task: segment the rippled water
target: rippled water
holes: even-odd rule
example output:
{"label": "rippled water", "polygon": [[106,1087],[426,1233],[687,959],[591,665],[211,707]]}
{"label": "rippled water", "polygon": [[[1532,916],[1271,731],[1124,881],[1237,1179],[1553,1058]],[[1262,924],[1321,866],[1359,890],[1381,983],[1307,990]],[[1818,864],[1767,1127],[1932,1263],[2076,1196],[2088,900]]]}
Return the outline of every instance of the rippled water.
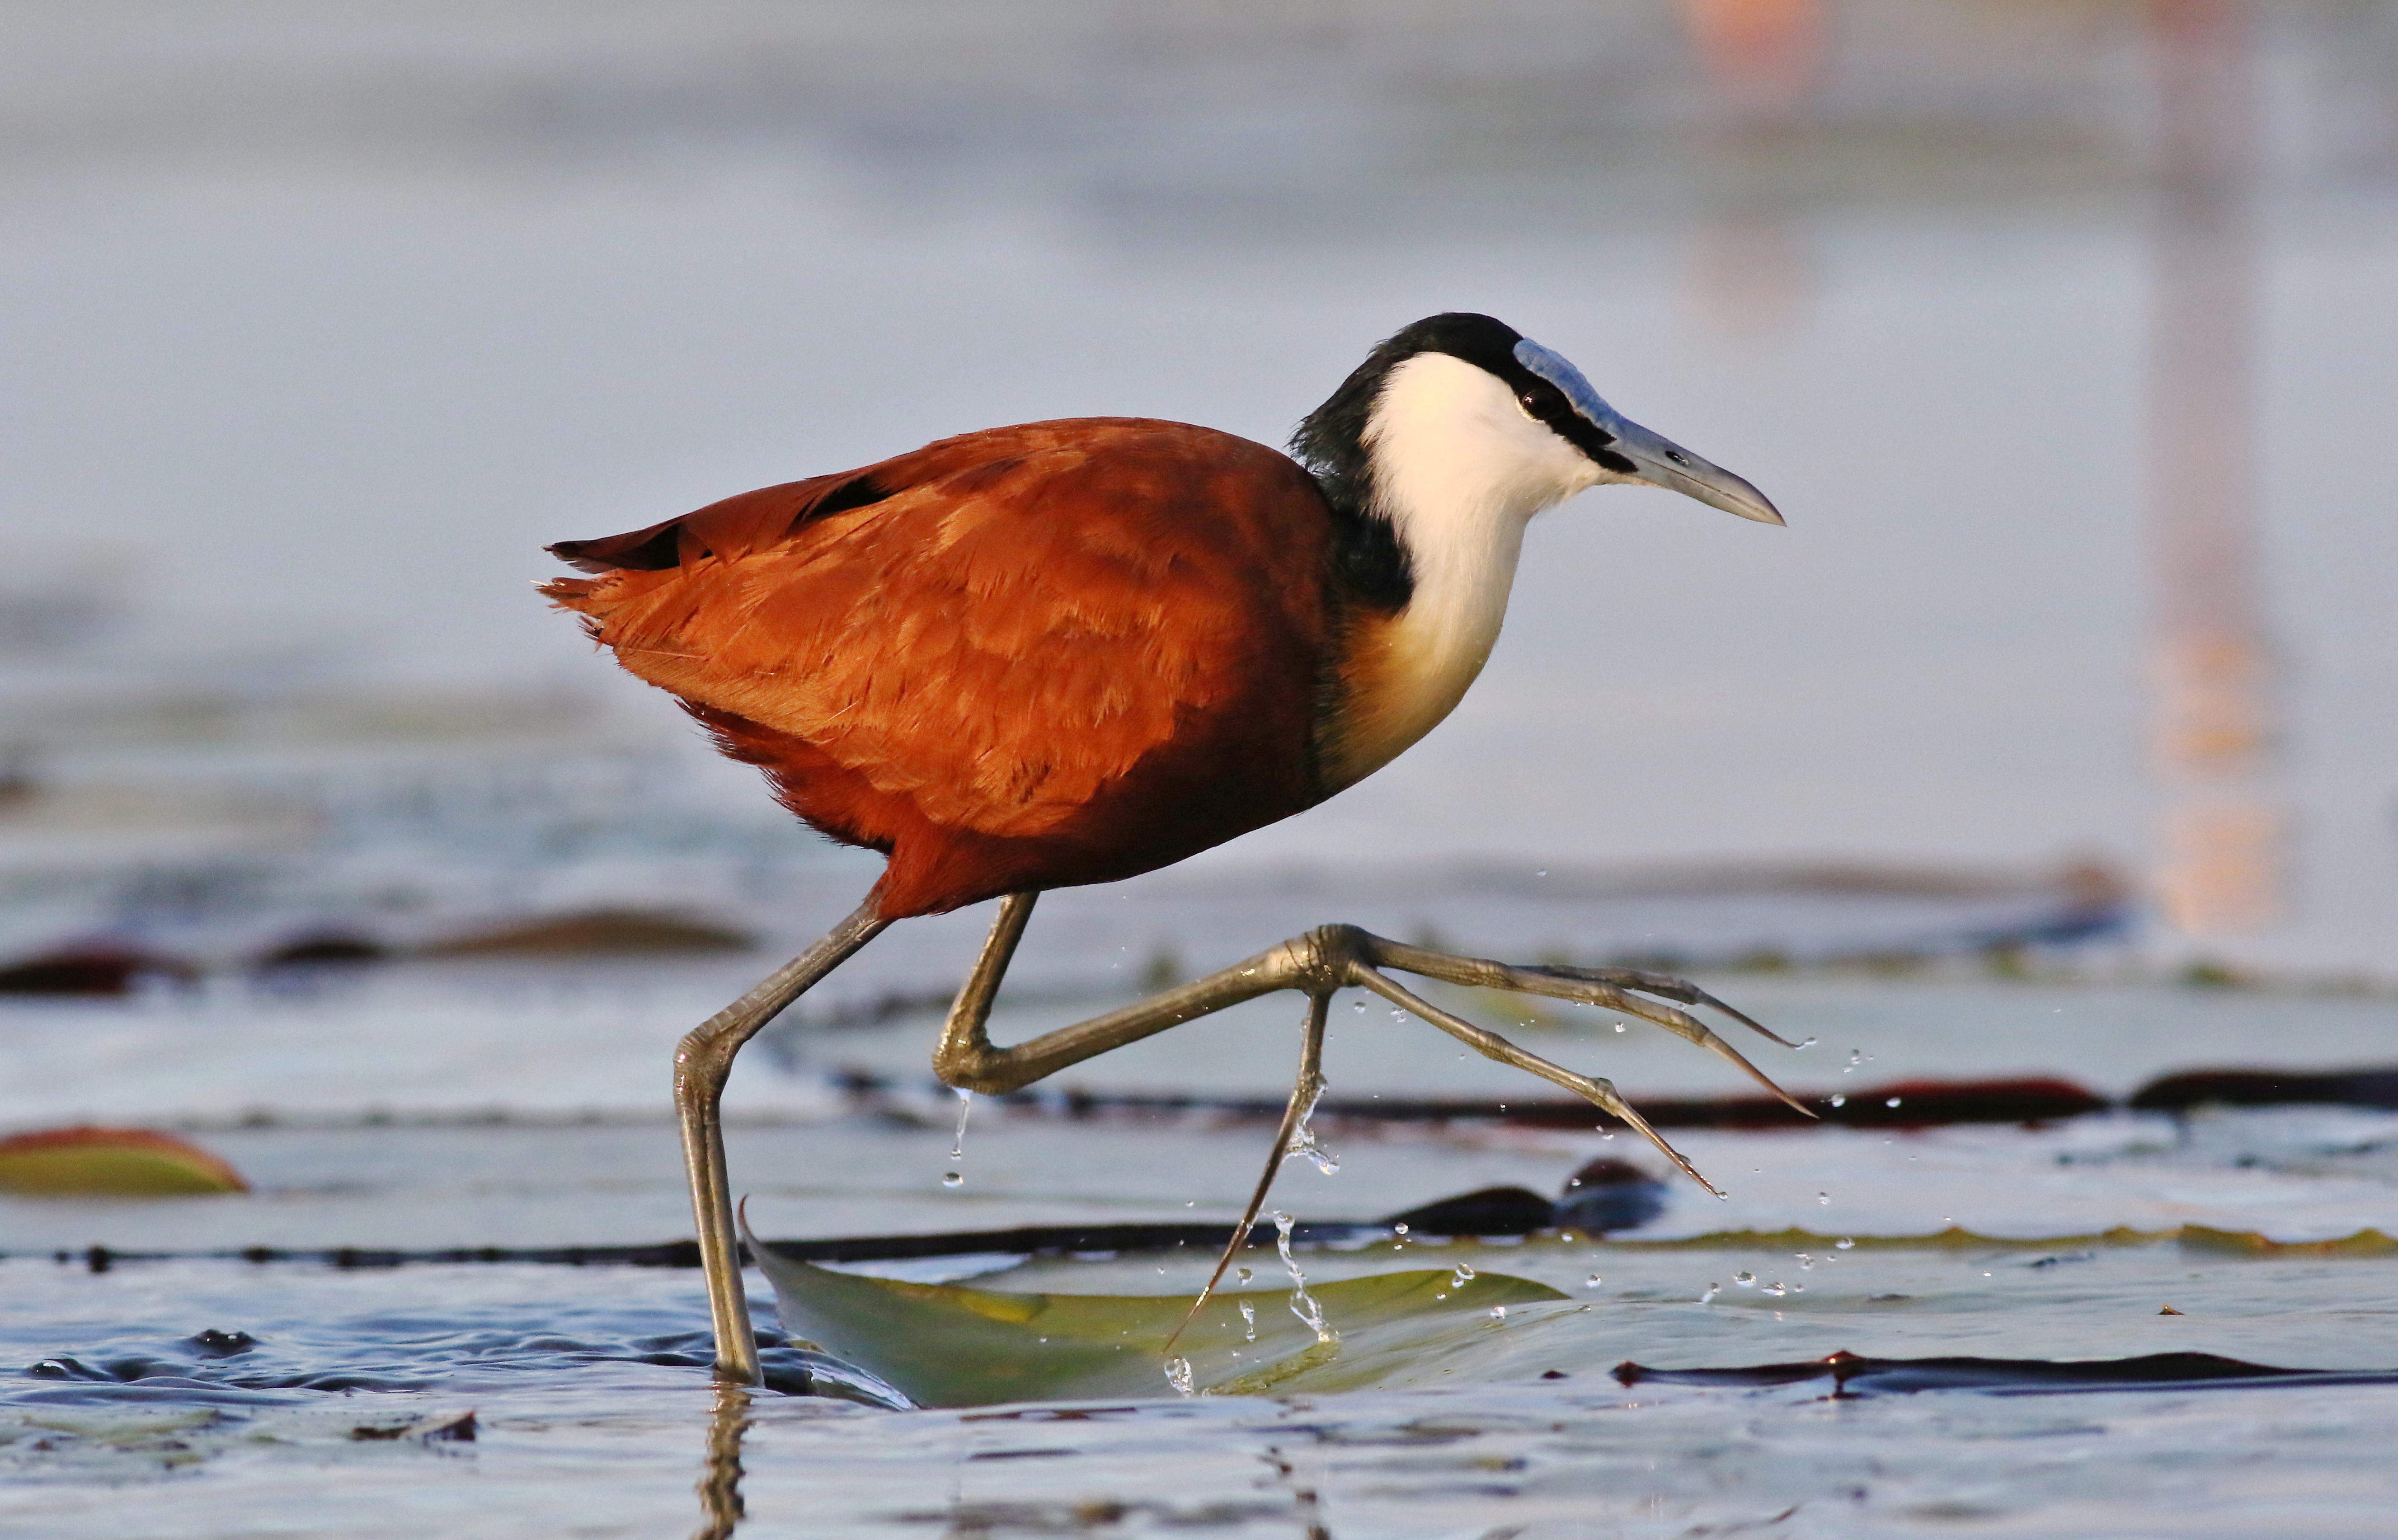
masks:
{"label": "rippled water", "polygon": [[[1701,1386],[1613,1377],[1624,1360],[1665,1371],[1866,1357],[2078,1360],[2194,1352],[2292,1369],[2398,1372],[2398,1254],[2368,1230],[2398,1235],[2398,1114],[2335,1107],[2087,1118],[2051,1127],[1677,1135],[1730,1199],[1678,1185],[1653,1224],[1612,1241],[1369,1245],[1300,1252],[1312,1282],[1422,1265],[1533,1279],[1569,1297],[1371,1341],[1263,1398],[1177,1398],[1164,1380],[1130,1400],[950,1411],[878,1411],[871,1378],[770,1348],[778,1385],[837,1392],[721,1400],[706,1376],[705,1303],[694,1275],[664,1268],[123,1262],[93,1274],[76,1248],[621,1243],[684,1232],[672,1130],[628,1108],[600,1122],[371,1118],[330,1109],[375,1082],[267,1060],[249,1089],[320,1107],[314,1118],[201,1132],[257,1184],[250,1196],[168,1203],[12,1202],[0,1206],[12,1259],[1,1263],[0,1510],[29,1533],[74,1535],[264,1533],[654,1534],[723,1524],[735,1452],[748,1533],[1209,1533],[1669,1534],[1772,1520],[1771,1533],[2377,1533],[2386,1527],[2398,1385],[2315,1381],[2300,1385],[1905,1388],[1901,1380]],[[798,1236],[1232,1216],[1258,1166],[1265,1126],[1067,1119],[978,1106],[954,1167],[955,1102],[929,1095],[862,1117],[807,1086],[813,1059],[921,1055],[928,1024],[909,1022],[823,1038],[784,1072],[760,1065],[732,1167],[763,1233]],[[2386,1001],[1797,981],[1774,986],[1773,1011],[1880,1024],[1867,1068],[1910,1073],[2067,1008],[2120,1028],[2092,1079],[2112,1092],[2176,1058],[2270,1040],[2299,1063],[2348,1063],[2387,1041]],[[1418,1130],[1327,1125],[1340,1173],[1287,1165],[1273,1201],[1304,1216],[1364,1218],[1493,1182],[1552,1192],[1592,1154],[1639,1156],[1624,1136],[1468,1126]],[[1026,1260],[1004,1254],[855,1267],[1016,1292],[1165,1294],[1196,1288],[1209,1259],[1186,1252]],[[1636,1101],[1657,1046],[1596,1024],[1543,1045],[1581,1064],[1618,1056]],[[1378,1035],[1374,1065],[1392,1088],[1456,1067],[1424,1029]],[[316,1008],[326,1029],[361,1029],[421,986],[404,975]],[[1272,1092],[1296,1023],[1260,1024],[1228,1087]],[[656,1069],[658,1040],[625,1037],[626,1094]],[[171,1061],[120,1083],[129,1105],[157,1107]],[[1274,1287],[1279,1266],[1260,1251],[1250,1289]],[[773,1332],[769,1291],[751,1275],[761,1330]],[[167,1015],[146,1031],[190,1030],[206,1019]],[[1839,1084],[1845,1054],[1811,1072]]]}
{"label": "rippled water", "polygon": [[[703,1296],[688,1276],[616,1270],[435,1267],[365,1274],[209,1264],[157,1265],[95,1277],[41,1262],[7,1265],[9,1352],[47,1355],[0,1404],[7,1511],[23,1533],[96,1535],[224,1533],[653,1534],[703,1527],[736,1422],[741,1496],[759,1533],[1286,1533],[1313,1522],[1336,1534],[1687,1533],[1693,1526],[1782,1520],[1781,1533],[1888,1533],[1970,1522],[2004,1533],[2378,1534],[2398,1485],[2385,1453],[2398,1427],[2398,1386],[2178,1386],[2047,1393],[1857,1390],[1831,1399],[1826,1380],[1754,1388],[1617,1383],[1606,1371],[1626,1357],[1662,1367],[1790,1360],[1840,1348],[1905,1356],[2080,1357],[2203,1349],[2295,1365],[2398,1367],[2398,1302],[2384,1261],[2229,1260],[2175,1247],[1843,1252],[1836,1263],[1741,1249],[1662,1252],[1538,1245],[1436,1255],[1548,1279],[1589,1299],[1459,1327],[1384,1389],[1292,1389],[1269,1399],[1155,1399],[944,1413],[872,1411],[855,1402],[761,1393],[727,1412],[693,1361]],[[1071,1263],[1042,1268],[1040,1287],[1123,1284],[1145,1265],[1125,1259],[1077,1280]],[[259,1346],[224,1359],[192,1342],[199,1331],[248,1332]],[[1769,1298],[1761,1285],[1804,1279],[1806,1291]]]}

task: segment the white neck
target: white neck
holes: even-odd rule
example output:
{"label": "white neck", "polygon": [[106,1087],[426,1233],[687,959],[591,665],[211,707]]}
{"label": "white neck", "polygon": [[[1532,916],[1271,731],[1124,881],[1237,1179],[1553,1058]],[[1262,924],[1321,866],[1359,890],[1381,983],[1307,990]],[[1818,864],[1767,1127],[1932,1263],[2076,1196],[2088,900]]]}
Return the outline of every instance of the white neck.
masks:
{"label": "white neck", "polygon": [[1501,630],[1526,527],[1534,515],[1600,479],[1599,468],[1578,449],[1520,408],[1505,383],[1477,367],[1445,354],[1426,353],[1394,368],[1376,402],[1363,437],[1369,457],[1376,510],[1392,522],[1415,580],[1409,604],[1377,640],[1385,657],[1357,660],[1374,679],[1369,693],[1357,701],[1338,769],[1343,784],[1372,771],[1420,739],[1451,711],[1486,663]]}

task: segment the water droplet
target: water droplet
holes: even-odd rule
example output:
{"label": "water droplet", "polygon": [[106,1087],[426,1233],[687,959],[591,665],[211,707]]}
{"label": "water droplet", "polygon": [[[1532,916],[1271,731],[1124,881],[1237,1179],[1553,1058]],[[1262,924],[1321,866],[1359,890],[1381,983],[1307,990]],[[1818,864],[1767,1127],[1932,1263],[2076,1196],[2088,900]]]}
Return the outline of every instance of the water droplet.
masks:
{"label": "water droplet", "polygon": [[963,1185],[964,1178],[961,1172],[952,1171],[942,1174],[941,1183],[945,1187],[955,1188]]}
{"label": "water droplet", "polygon": [[1254,1342],[1257,1337],[1256,1319],[1254,1306],[1246,1300],[1238,1303],[1239,1312],[1246,1324],[1246,1340]]}
{"label": "water droplet", "polygon": [[1403,1239],[1408,1236],[1410,1232],[1410,1226],[1403,1221],[1393,1225],[1394,1235]]}
{"label": "water droplet", "polygon": [[1545,877],[1548,874],[1547,869],[1537,869],[1535,875],[1539,877]]}
{"label": "water droplet", "polygon": [[1178,1395],[1188,1399],[1195,1395],[1191,1366],[1186,1358],[1178,1357],[1167,1359],[1164,1366],[1165,1377]]}
{"label": "water droplet", "polygon": [[1403,1023],[1407,1014],[1403,1010],[1393,1008],[1390,1012],[1391,1019],[1395,1023]]}
{"label": "water droplet", "polygon": [[1362,1015],[1367,1010],[1367,1002],[1361,998],[1353,1003],[1353,1009],[1355,1013]]}
{"label": "water droplet", "polygon": [[1597,1288],[1603,1283],[1602,1276],[1594,1272],[1585,1279],[1585,1288]]}
{"label": "water droplet", "polygon": [[960,1100],[960,1110],[958,1115],[952,1149],[949,1158],[954,1163],[962,1162],[963,1155],[963,1145],[972,1105],[972,1091],[959,1088],[956,1092]]}
{"label": "water droplet", "polygon": [[1461,1287],[1476,1277],[1475,1270],[1468,1264],[1460,1262],[1457,1265],[1451,1280],[1452,1287]]}
{"label": "water droplet", "polygon": [[1802,1270],[1812,1270],[1814,1262],[1809,1253],[1796,1253],[1796,1259]]}
{"label": "water droplet", "polygon": [[1809,1036],[1795,1046],[1796,1050],[1802,1051],[1817,1045],[1819,1038],[1813,1036]]}
{"label": "water droplet", "polygon": [[1847,1099],[1844,1094],[1834,1094],[1828,1100],[1831,1106],[1837,1108],[1844,1106]]}
{"label": "water droplet", "polygon": [[1761,1288],[1761,1292],[1772,1297],[1783,1297],[1787,1292],[1785,1286],[1778,1281],[1764,1284]]}
{"label": "water droplet", "polygon": [[1893,1096],[1886,1099],[1884,1105],[1888,1108],[1898,1108],[1902,1104],[1902,1097]]}
{"label": "water droplet", "polygon": [[1495,1321],[1503,1322],[1506,1316],[1506,1307],[1502,1305],[1495,1305],[1490,1307],[1489,1314],[1491,1319]]}
{"label": "water droplet", "polygon": [[1843,1237],[1836,1240],[1835,1244],[1838,1249],[1845,1251],[1853,1248],[1856,1244],[1854,1238]]}
{"label": "water droplet", "polygon": [[1625,1024],[1621,1022],[1613,1023],[1613,1030],[1619,1034],[1624,1033],[1627,1029]]}
{"label": "water droplet", "polygon": [[1738,1286],[1745,1288],[1754,1286],[1756,1282],[1755,1275],[1748,1271],[1743,1270],[1736,1272],[1733,1276],[1732,1281]]}
{"label": "water droplet", "polygon": [[1697,1302],[1703,1305],[1710,1304],[1719,1295],[1721,1285],[1711,1282]]}
{"label": "water droplet", "polygon": [[1254,1271],[1248,1266],[1240,1266],[1235,1269],[1237,1281],[1242,1284],[1246,1284],[1254,1279]]}
{"label": "water droplet", "polygon": [[1817,1199],[1819,1205],[1828,1205],[1831,1200],[1827,1192],[1818,1192]]}

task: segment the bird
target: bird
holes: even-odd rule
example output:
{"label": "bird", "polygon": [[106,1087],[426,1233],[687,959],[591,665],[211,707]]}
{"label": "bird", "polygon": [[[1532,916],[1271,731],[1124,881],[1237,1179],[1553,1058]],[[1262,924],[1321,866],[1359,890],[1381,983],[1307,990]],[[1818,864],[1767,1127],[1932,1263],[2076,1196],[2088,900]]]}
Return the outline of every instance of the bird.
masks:
{"label": "bird", "polygon": [[1685,980],[1631,970],[1511,965],[1406,945],[1342,923],[1321,926],[1221,971],[1011,1047],[991,1044],[985,1021],[1039,893],[1152,872],[1320,804],[1386,765],[1450,714],[1486,663],[1500,634],[1528,525],[1541,512],[1600,484],[1648,484],[1761,524],[1785,521],[1758,488],[1618,413],[1569,360],[1490,316],[1458,311],[1422,318],[1387,336],[1294,431],[1286,452],[1206,426],[1137,418],[1073,418],[969,432],[861,467],[748,491],[632,532],[546,547],[580,573],[541,586],[630,673],[673,695],[726,755],[759,768],[781,806],[831,839],[884,855],[882,876],[834,930],[680,1042],[675,1096],[722,1381],[758,1384],[718,1104],[740,1045],[890,924],[998,898],[998,917],[938,1036],[933,1068],[956,1090],[1001,1094],[1149,1035],[1277,990],[1308,998],[1300,1074],[1246,1225],[1319,1091],[1327,1011],[1336,990],[1361,986],[1486,1054],[1560,1084],[1643,1133],[1696,1181],[1701,1176],[1604,1081],[1558,1066],[1421,998],[1393,972],[1598,1004],[1664,1025],[1781,1090],[1684,1006],[1703,1007],[1784,1040]]}

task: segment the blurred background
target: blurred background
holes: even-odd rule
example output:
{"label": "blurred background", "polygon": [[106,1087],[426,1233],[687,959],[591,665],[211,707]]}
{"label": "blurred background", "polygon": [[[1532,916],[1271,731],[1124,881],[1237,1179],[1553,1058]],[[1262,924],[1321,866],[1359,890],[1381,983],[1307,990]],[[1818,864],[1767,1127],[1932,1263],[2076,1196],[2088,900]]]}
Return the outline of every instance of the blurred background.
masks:
{"label": "blurred background", "polygon": [[[959,430],[1076,413],[1182,418],[1275,443],[1384,333],[1439,309],[1487,309],[1574,358],[1616,405],[1767,488],[1791,526],[1765,530],[1652,491],[1596,492],[1536,525],[1500,650],[1457,716],[1393,768],[1318,810],[1135,884],[1052,900],[1027,952],[1032,983],[1192,972],[1330,917],[1517,954],[1748,965],[1939,963],[2370,989],[2398,977],[2398,549],[2388,420],[2398,393],[2398,14],[2378,5],[1823,0],[1498,0],[1487,5],[810,4],[25,4],[7,7],[0,81],[0,988],[241,999],[277,964],[793,947],[855,902],[876,863],[817,842],[531,593],[548,541],[629,529],[748,488],[859,464]],[[915,926],[844,972],[832,1010],[936,993],[963,969],[984,917]]]}

